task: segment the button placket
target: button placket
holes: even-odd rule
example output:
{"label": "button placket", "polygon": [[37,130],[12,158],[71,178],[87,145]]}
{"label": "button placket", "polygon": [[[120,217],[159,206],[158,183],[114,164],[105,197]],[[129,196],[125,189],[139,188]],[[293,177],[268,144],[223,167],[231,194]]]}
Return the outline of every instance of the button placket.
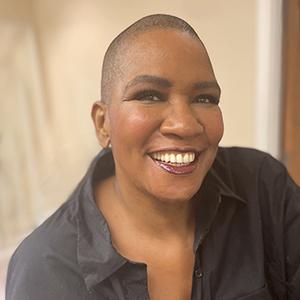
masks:
{"label": "button placket", "polygon": [[203,272],[198,268],[196,268],[194,272],[194,274],[197,279],[201,279],[203,276]]}
{"label": "button placket", "polygon": [[202,293],[203,277],[203,273],[201,263],[201,258],[200,260],[201,254],[200,256],[201,250],[201,242],[200,240],[200,244],[195,254],[195,263],[193,273],[193,283],[192,296],[191,300],[198,300],[202,299]]}

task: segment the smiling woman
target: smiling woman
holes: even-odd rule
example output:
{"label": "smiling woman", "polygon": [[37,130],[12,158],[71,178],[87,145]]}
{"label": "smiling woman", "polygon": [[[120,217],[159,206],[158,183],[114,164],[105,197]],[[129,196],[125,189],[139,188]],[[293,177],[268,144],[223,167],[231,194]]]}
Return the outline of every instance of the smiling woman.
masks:
{"label": "smiling woman", "polygon": [[[135,58],[134,64],[120,64],[119,70],[123,76],[114,83],[114,90],[108,100],[102,99],[108,104],[96,103],[93,109],[93,116],[99,140],[102,141],[106,136],[110,136],[116,167],[116,181],[121,194],[126,193],[128,198],[134,193],[136,199],[143,198],[152,201],[188,201],[198,190],[205,175],[213,162],[223,131],[222,116],[216,100],[220,98],[220,90],[216,81],[207,53],[199,39],[179,30],[156,28],[139,34],[135,33],[134,40],[129,41],[118,60],[130,61],[131,56]],[[180,166],[170,160],[177,155],[190,153],[194,155],[195,161]],[[163,154],[170,158],[169,162],[159,162],[153,159],[155,154]],[[170,176],[171,172],[186,176]],[[103,133],[107,134],[102,138]]]}
{"label": "smiling woman", "polygon": [[223,134],[223,121],[219,106],[220,92],[206,49],[196,33],[184,20],[168,15],[150,15],[136,22],[119,35],[108,48],[103,64],[101,100],[93,104],[92,115],[98,140],[103,149],[93,161],[89,170],[68,201],[21,244],[12,258],[8,272],[7,299],[149,299],[153,300],[222,299],[299,299],[300,295],[300,244],[297,238],[300,227],[300,190],[289,177],[284,167],[269,155],[255,150],[238,148],[222,148],[218,146]]}

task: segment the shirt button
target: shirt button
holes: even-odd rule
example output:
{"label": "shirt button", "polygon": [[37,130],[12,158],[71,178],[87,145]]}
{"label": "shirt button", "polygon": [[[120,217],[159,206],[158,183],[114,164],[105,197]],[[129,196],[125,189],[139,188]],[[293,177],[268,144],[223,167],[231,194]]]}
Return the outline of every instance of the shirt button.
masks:
{"label": "shirt button", "polygon": [[195,273],[196,278],[202,278],[203,277],[203,273],[198,269],[197,270],[196,268]]}

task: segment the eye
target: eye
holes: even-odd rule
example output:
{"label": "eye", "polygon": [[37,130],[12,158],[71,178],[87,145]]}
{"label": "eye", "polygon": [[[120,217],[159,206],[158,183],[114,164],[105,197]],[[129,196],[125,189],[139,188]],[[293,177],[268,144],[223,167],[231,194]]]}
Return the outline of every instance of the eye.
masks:
{"label": "eye", "polygon": [[132,97],[133,100],[137,100],[141,101],[150,102],[162,101],[163,100],[163,96],[160,92],[153,90],[146,90],[138,92]]}
{"label": "eye", "polygon": [[219,98],[215,96],[209,95],[199,95],[195,97],[193,102],[203,104],[209,104],[218,105],[219,101]]}

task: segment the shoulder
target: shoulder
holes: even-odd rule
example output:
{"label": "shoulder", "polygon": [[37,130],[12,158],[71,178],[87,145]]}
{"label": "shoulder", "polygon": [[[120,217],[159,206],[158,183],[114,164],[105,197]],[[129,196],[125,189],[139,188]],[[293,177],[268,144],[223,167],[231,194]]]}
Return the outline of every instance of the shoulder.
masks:
{"label": "shoulder", "polygon": [[286,168],[282,163],[267,153],[254,149],[238,147],[229,147],[231,148],[220,147],[215,161],[213,167],[226,184],[241,197],[248,198],[244,200],[259,199],[264,198],[264,201],[269,200],[274,201],[284,194],[287,188],[291,186],[296,186],[290,178]]}
{"label": "shoulder", "polygon": [[238,164],[244,166],[250,165],[253,167],[259,167],[266,162],[277,165],[281,165],[281,163],[277,160],[267,153],[253,148],[237,147],[219,147],[219,150],[217,156],[217,160],[220,160],[226,163]]}
{"label": "shoulder", "polygon": [[215,162],[216,168],[220,169],[224,168],[228,171],[234,175],[245,177],[245,176],[258,177],[264,177],[268,174],[268,178],[287,174],[286,167],[279,161],[267,153],[262,151],[250,148],[236,147],[220,147]]}
{"label": "shoulder", "polygon": [[43,223],[28,236],[17,248],[10,261],[8,270],[6,295],[8,300],[13,299],[53,299],[59,295],[63,295],[67,286],[68,279],[77,281],[78,285],[82,284],[78,278],[77,256],[76,252],[77,242],[76,217],[71,213],[74,208],[74,202],[68,201]]}
{"label": "shoulder", "polygon": [[63,252],[67,250],[62,249],[61,245],[67,245],[69,256],[70,254],[69,250],[75,241],[76,244],[76,220],[77,216],[73,212],[74,206],[77,204],[73,201],[67,201],[30,234],[26,237],[18,247],[15,252],[14,256],[30,256],[34,254],[32,253],[45,255],[45,250],[51,249],[52,252],[56,252],[56,250],[61,249]]}

